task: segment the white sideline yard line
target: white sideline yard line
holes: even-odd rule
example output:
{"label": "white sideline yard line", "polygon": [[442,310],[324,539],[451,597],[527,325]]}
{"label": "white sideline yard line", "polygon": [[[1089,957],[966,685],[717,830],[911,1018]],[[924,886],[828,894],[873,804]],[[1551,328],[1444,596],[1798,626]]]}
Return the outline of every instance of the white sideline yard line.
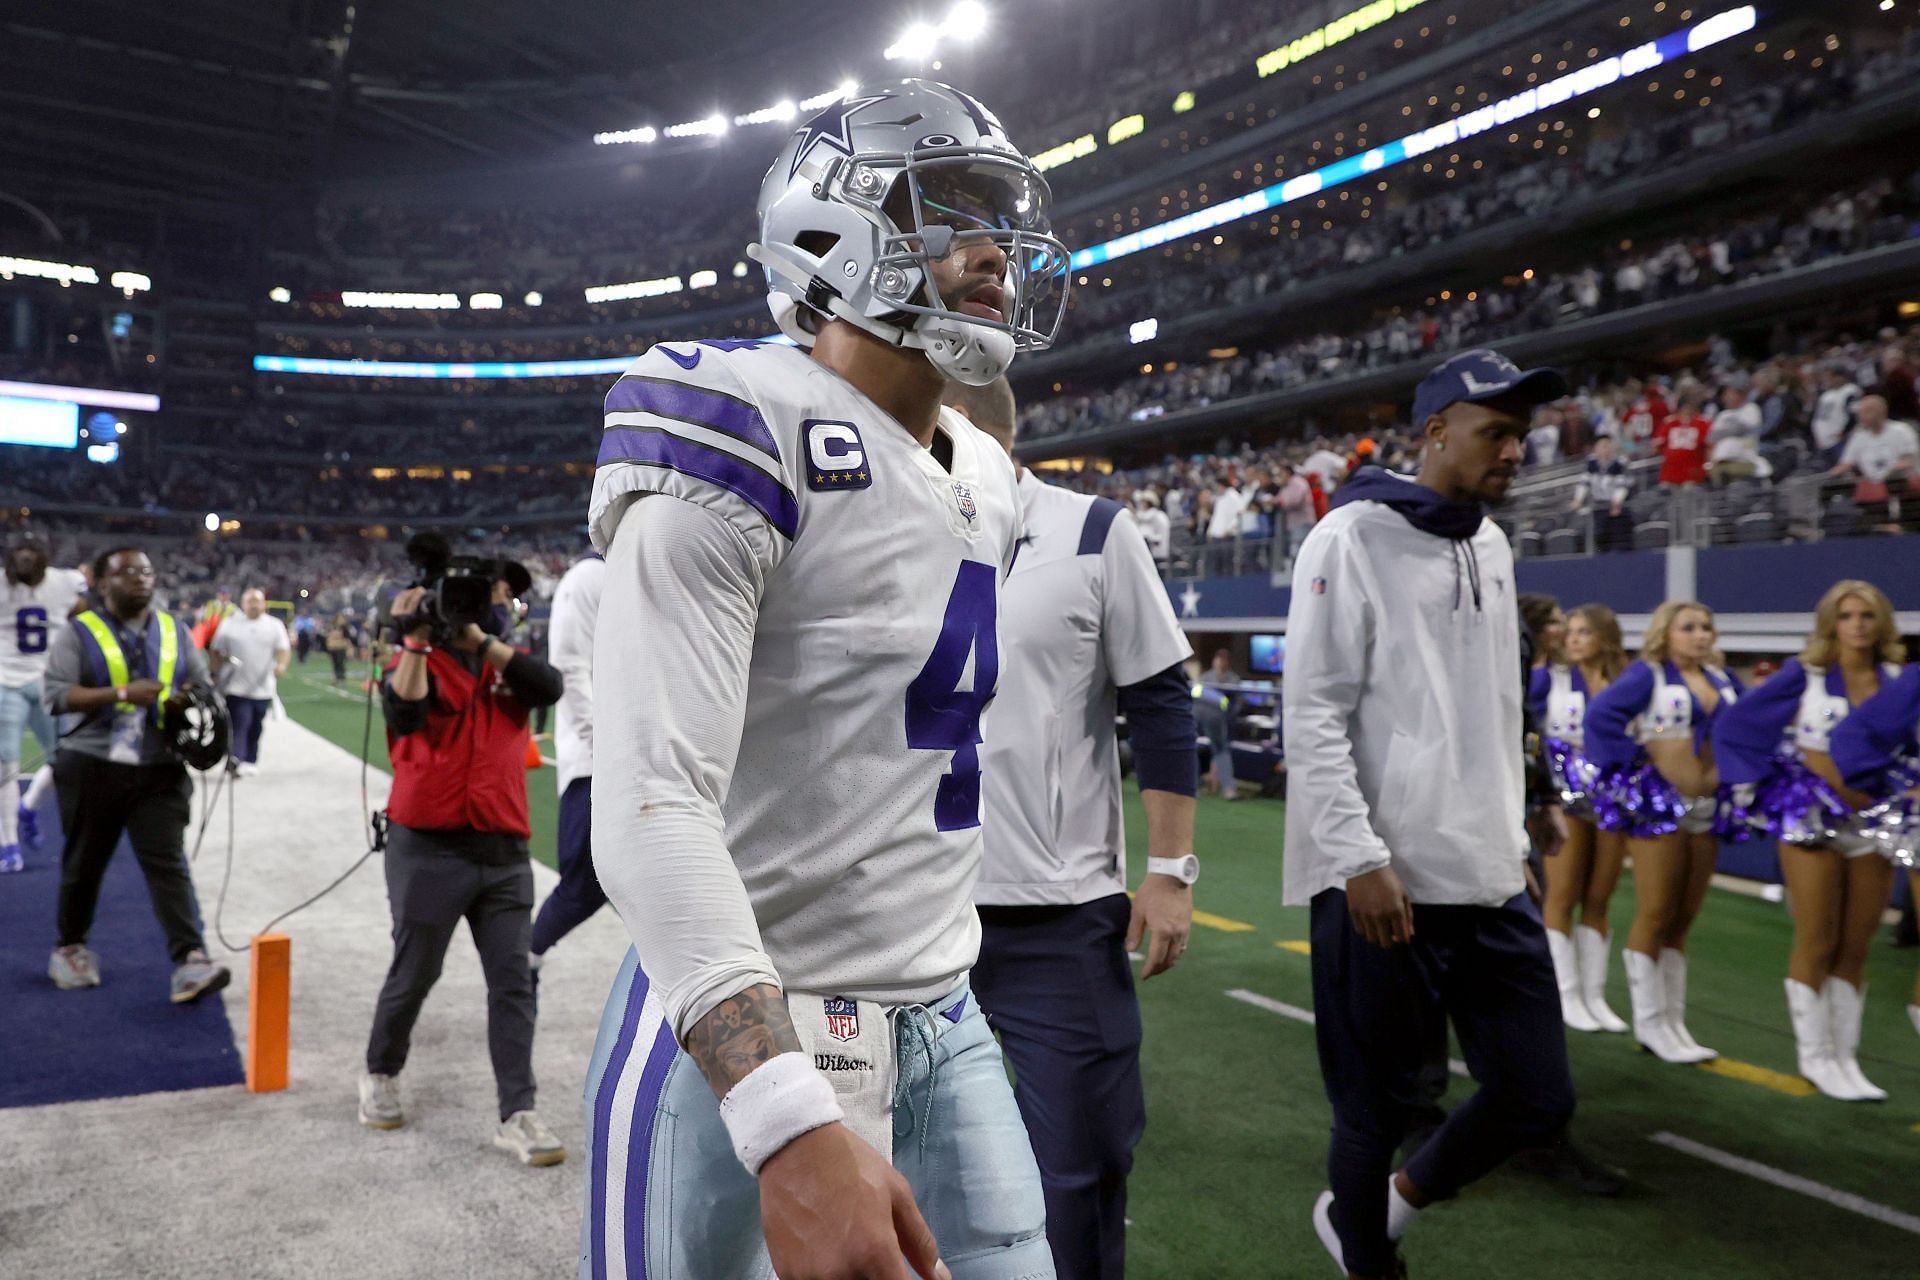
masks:
{"label": "white sideline yard line", "polygon": [[[1315,1024],[1315,1016],[1311,1011],[1241,988],[1235,988],[1224,992],[1228,997],[1311,1026]],[[1448,1066],[1453,1074],[1466,1078],[1472,1078],[1464,1061],[1449,1058]]]}
{"label": "white sideline yard line", "polygon": [[1916,1235],[1920,1235],[1920,1217],[1866,1199],[1678,1135],[1663,1131],[1649,1136],[1650,1141],[1746,1176],[1826,1203],[1838,1208]]}

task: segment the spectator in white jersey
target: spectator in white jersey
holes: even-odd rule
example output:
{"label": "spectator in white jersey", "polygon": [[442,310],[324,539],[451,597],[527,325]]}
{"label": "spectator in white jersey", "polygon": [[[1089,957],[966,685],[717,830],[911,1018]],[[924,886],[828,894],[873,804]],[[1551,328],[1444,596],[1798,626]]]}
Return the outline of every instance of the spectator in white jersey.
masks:
{"label": "spectator in white jersey", "polygon": [[243,591],[239,613],[228,614],[219,624],[208,647],[211,668],[221,685],[232,719],[232,769],[242,778],[258,772],[258,754],[263,724],[275,698],[278,679],[285,674],[293,653],[285,624],[265,611],[265,593],[257,587]]}
{"label": "spectator in white jersey", "polygon": [[560,799],[557,829],[557,858],[560,880],[534,919],[531,947],[536,982],[547,951],[608,901],[594,870],[591,845],[591,800],[593,724],[593,690],[592,675],[595,629],[606,566],[600,554],[589,553],[567,570],[554,593],[549,621],[548,660],[560,673],[565,684],[556,710],[554,741]]}
{"label": "spectator in white jersey", "polygon": [[1853,414],[1854,404],[1862,394],[1861,388],[1853,382],[1845,363],[1835,360],[1828,363],[1823,370],[1823,388],[1817,396],[1811,420],[1811,431],[1818,460],[1830,466],[1837,462]]}
{"label": "spectator in white jersey", "polygon": [[[974,895],[982,925],[981,953],[971,981],[1014,1069],[1016,1092],[1045,1190],[1047,1232],[1059,1280],[1118,1280],[1125,1272],[1126,1182],[1146,1117],[1140,1070],[1141,1018],[1127,955],[1149,938],[1143,980],[1172,968],[1187,945],[1198,864],[1192,852],[1197,743],[1184,661],[1192,655],[1140,532],[1118,503],[1044,484],[1032,471],[1018,467],[1024,533],[1001,600],[1002,692],[986,719],[982,763],[985,810],[982,874]],[[1148,828],[1146,870],[1132,903],[1128,901],[1116,714],[1124,713]],[[951,384],[945,398],[1013,454],[1015,400],[1003,377],[985,388]]]}
{"label": "spectator in white jersey", "polygon": [[1890,420],[1887,400],[1880,395],[1863,395],[1854,406],[1856,424],[1848,434],[1836,465],[1829,474],[1834,478],[1857,477],[1853,496],[1868,521],[1886,532],[1899,532],[1902,525],[1920,526],[1920,437],[1909,423]]}
{"label": "spectator in white jersey", "polygon": [[1166,512],[1162,510],[1159,496],[1152,489],[1142,489],[1134,494],[1134,517],[1155,564],[1163,573],[1169,564],[1171,555],[1171,521]]}

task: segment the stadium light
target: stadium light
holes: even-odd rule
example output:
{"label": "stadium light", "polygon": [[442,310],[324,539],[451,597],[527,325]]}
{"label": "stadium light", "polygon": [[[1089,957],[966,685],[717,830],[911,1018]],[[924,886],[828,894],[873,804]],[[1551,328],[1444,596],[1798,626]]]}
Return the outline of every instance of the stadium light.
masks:
{"label": "stadium light", "polygon": [[691,289],[702,289],[712,287],[718,283],[718,275],[716,271],[708,269],[695,272],[688,277],[687,287]]}
{"label": "stadium light", "polygon": [[914,23],[891,45],[886,48],[883,55],[887,60],[903,60],[915,62],[924,62],[931,58],[938,41],[938,30],[929,23]]}
{"label": "stadium light", "polygon": [[736,261],[733,265],[731,272],[732,278],[739,279],[745,278],[749,270],[748,264],[744,261]]}
{"label": "stadium light", "polygon": [[112,273],[109,279],[110,284],[123,292],[126,297],[131,298],[135,292],[151,291],[152,283],[150,276],[129,270]]}
{"label": "stadium light", "polygon": [[1150,317],[1144,320],[1133,323],[1129,327],[1129,342],[1136,345],[1150,341],[1157,337],[1158,327],[1157,318]]}
{"label": "stadium light", "polygon": [[584,290],[585,300],[589,303],[600,303],[658,296],[680,292],[685,286],[680,276],[672,276],[647,280],[589,287]]}
{"label": "stadium light", "polygon": [[700,120],[685,122],[670,126],[665,131],[666,136],[670,138],[709,136],[717,136],[725,133],[729,127],[729,119],[724,115],[716,111],[714,114]]}
{"label": "stadium light", "polygon": [[291,301],[292,296],[289,290],[283,286],[275,286],[268,291],[269,300],[278,303],[287,303]]}
{"label": "stadium light", "polygon": [[660,134],[654,126],[644,126],[633,129],[596,133],[593,141],[600,145],[614,145],[634,143],[647,144],[655,142]]}
{"label": "stadium light", "polygon": [[475,310],[484,310],[501,309],[505,303],[501,294],[488,292],[470,294],[468,301],[469,308]]}
{"label": "stadium light", "polygon": [[207,532],[211,533],[219,531],[221,520],[217,513],[209,512],[204,518],[203,525]]}
{"label": "stadium light", "polygon": [[124,421],[115,421],[113,425],[114,429],[116,435],[123,435],[127,433],[128,427]]}
{"label": "stadium light", "polygon": [[342,304],[347,307],[404,310],[460,309],[461,304],[458,295],[451,293],[428,293],[373,291],[343,291],[341,295]]}
{"label": "stadium light", "polygon": [[976,0],[960,0],[950,12],[942,28],[942,34],[961,40],[973,40],[984,34],[988,21],[987,7]]}
{"label": "stadium light", "polygon": [[17,275],[54,280],[66,288],[73,283],[98,284],[99,280],[98,272],[92,267],[39,260],[0,256],[0,279],[11,279]]}
{"label": "stadium light", "polygon": [[542,294],[537,291],[528,291],[523,298],[524,305],[531,307],[538,307],[542,305],[544,300]]}

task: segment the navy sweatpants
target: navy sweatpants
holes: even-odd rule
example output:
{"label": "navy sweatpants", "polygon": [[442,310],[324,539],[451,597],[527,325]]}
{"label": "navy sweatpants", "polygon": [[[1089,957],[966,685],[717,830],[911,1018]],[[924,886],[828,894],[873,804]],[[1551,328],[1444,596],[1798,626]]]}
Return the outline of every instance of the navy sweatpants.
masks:
{"label": "navy sweatpants", "polygon": [[231,725],[231,753],[236,762],[257,763],[259,743],[264,722],[271,707],[271,699],[228,697],[227,701]]}
{"label": "navy sweatpants", "polygon": [[1123,1280],[1125,1252],[1126,1179],[1146,1120],[1140,1070],[1141,1018],[1124,941],[1132,905],[1123,893],[1075,906],[1045,907],[981,907],[982,943],[970,983],[1014,1070],[1016,1099],[1031,1141],[1043,1183],[1048,1237],[1059,1280]]}
{"label": "navy sweatpants", "polygon": [[1458,1108],[1406,1166],[1407,1177],[1431,1201],[1450,1198],[1520,1149],[1551,1144],[1572,1115],[1574,1098],[1557,989],[1538,909],[1524,893],[1498,907],[1415,905],[1415,937],[1406,945],[1384,949],[1368,943],[1353,930],[1344,891],[1327,889],[1311,902],[1312,972],[1319,1058],[1334,1116],[1328,1162],[1334,1220],[1351,1273],[1389,1275],[1393,1250],[1386,1236],[1387,1180],[1411,1110],[1423,1101],[1418,1077],[1449,1014],[1478,1091]]}
{"label": "navy sweatpants", "polygon": [[539,911],[533,925],[531,951],[540,956],[607,902],[593,865],[590,840],[591,826],[590,776],[573,780],[560,798],[557,828],[557,857],[560,880]]}

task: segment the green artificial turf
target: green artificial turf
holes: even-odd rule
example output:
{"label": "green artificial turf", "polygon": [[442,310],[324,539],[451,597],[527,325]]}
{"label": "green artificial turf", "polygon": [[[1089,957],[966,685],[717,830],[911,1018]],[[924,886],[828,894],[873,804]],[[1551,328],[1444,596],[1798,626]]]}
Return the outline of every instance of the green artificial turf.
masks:
{"label": "green artificial turf", "polygon": [[[1403,1245],[1413,1276],[1493,1280],[1543,1276],[1606,1280],[1688,1277],[1723,1280],[1913,1280],[1920,1275],[1920,1236],[1650,1142],[1654,1133],[1676,1134],[1920,1219],[1920,1043],[1904,1015],[1920,953],[1875,943],[1861,1058],[1866,1073],[1893,1096],[1886,1104],[1843,1104],[1653,1060],[1624,1035],[1572,1035],[1571,1052],[1580,1105],[1573,1132],[1587,1150],[1630,1174],[1630,1189],[1618,1200],[1593,1199],[1526,1173],[1502,1170],[1419,1219]],[[1254,927],[1237,933],[1201,926],[1177,969],[1141,986],[1149,1120],[1130,1183],[1129,1275],[1138,1280],[1265,1280],[1336,1275],[1313,1233],[1307,1213],[1322,1186],[1329,1119],[1310,1026],[1226,996],[1237,988],[1310,1009],[1309,958],[1275,944],[1307,939],[1307,911],[1280,906],[1282,805],[1278,800],[1201,798],[1195,842],[1205,868],[1194,895],[1198,910]],[[1795,1055],[1781,985],[1791,930],[1784,906],[1716,889],[1693,930],[1689,1028],[1728,1058],[1792,1077]],[[358,678],[339,691],[321,659],[293,669],[280,693],[294,719],[358,755],[364,715]],[[528,774],[534,856],[552,865],[557,801],[551,768]],[[1144,815],[1128,787],[1129,853],[1136,881],[1144,858]],[[1629,1007],[1616,943],[1609,1002],[1625,1017]],[[1622,930],[1632,911],[1632,875],[1624,877],[1612,914]],[[386,768],[384,733],[375,707],[371,762]],[[1457,1105],[1474,1086],[1456,1076],[1446,1101]]]}

